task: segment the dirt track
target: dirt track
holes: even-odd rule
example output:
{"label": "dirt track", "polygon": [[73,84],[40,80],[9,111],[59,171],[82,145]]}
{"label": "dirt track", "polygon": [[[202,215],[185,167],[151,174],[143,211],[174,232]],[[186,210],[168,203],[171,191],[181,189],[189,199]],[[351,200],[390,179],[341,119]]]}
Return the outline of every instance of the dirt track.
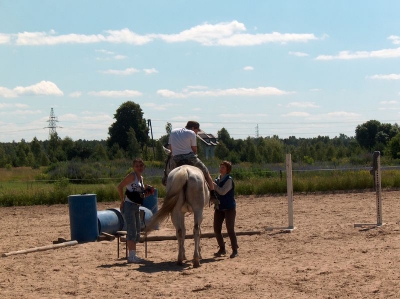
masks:
{"label": "dirt track", "polygon": [[[295,195],[294,212],[294,222],[296,229],[293,233],[265,232],[263,228],[271,226],[287,226],[287,197],[238,197],[237,231],[262,231],[262,235],[238,236],[240,257],[233,259],[212,257],[217,248],[215,239],[202,239],[202,267],[193,270],[190,260],[182,267],[175,265],[177,254],[177,241],[149,242],[148,260],[144,265],[126,264],[125,259],[117,259],[117,241],[93,242],[41,252],[4,257],[0,259],[0,298],[67,298],[71,297],[92,298],[302,298],[400,298],[400,228],[398,224],[400,207],[400,191],[382,192],[384,227],[373,229],[354,228],[352,224],[376,222],[375,192],[328,195]],[[0,208],[0,253],[48,245],[59,237],[70,238],[68,205]],[[212,208],[206,208],[202,229],[203,233],[212,232]],[[174,235],[172,224],[168,222],[152,234]],[[98,210],[118,207],[118,203],[98,203]],[[193,248],[192,240],[186,240],[187,257],[191,256]],[[138,244],[139,256],[144,257],[144,245]],[[188,233],[191,233],[192,217],[187,217]]]}

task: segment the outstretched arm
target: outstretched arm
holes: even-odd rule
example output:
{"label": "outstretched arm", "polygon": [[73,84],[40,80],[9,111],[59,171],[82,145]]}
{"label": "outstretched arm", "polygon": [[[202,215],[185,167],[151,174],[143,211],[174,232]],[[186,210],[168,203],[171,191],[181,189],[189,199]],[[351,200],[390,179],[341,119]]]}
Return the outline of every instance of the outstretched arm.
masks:
{"label": "outstretched arm", "polygon": [[232,183],[232,179],[228,179],[225,184],[221,187],[220,187],[214,182],[213,181],[215,191],[220,195],[224,195],[229,192],[232,188],[233,187]]}

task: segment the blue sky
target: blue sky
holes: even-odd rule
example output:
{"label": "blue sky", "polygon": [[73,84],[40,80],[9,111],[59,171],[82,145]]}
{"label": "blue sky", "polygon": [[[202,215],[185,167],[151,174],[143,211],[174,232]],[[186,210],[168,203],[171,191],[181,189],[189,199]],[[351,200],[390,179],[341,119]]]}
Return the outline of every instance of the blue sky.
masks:
{"label": "blue sky", "polygon": [[235,140],[259,136],[299,137],[338,136],[342,133],[353,137],[357,125],[372,119],[385,123],[400,123],[400,1],[343,0],[221,1],[101,1],[0,0],[0,142],[31,141],[35,136],[40,140],[48,139],[48,123],[51,107],[58,120],[57,132],[61,138],[99,140],[108,138],[108,128],[114,121],[113,116],[117,108],[126,101],[133,101],[141,106],[145,118],[151,120],[154,137],[158,138],[165,134],[165,126],[168,121],[174,128],[184,126],[187,120],[198,120],[204,131],[215,134],[224,126]]}

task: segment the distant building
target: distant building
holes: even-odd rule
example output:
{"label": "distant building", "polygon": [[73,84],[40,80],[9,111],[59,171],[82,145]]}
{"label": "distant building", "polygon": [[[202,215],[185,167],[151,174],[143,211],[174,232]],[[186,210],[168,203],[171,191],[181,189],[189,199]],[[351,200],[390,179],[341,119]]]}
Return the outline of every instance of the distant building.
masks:
{"label": "distant building", "polygon": [[197,135],[198,139],[200,140],[200,144],[199,145],[207,160],[208,159],[215,157],[214,156],[215,149],[218,143],[217,139],[214,135],[205,133],[205,132],[200,129]]}

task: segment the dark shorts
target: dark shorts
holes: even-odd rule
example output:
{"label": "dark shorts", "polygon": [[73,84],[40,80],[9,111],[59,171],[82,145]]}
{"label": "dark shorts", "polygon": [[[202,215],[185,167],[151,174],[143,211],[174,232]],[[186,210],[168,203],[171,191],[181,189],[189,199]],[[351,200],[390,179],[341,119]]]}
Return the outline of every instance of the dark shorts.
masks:
{"label": "dark shorts", "polygon": [[197,167],[204,173],[205,177],[208,177],[209,176],[209,172],[207,168],[199,158],[193,153],[187,153],[189,154],[185,154],[174,156],[173,158],[176,164],[179,165],[187,164],[188,165],[192,165]]}

